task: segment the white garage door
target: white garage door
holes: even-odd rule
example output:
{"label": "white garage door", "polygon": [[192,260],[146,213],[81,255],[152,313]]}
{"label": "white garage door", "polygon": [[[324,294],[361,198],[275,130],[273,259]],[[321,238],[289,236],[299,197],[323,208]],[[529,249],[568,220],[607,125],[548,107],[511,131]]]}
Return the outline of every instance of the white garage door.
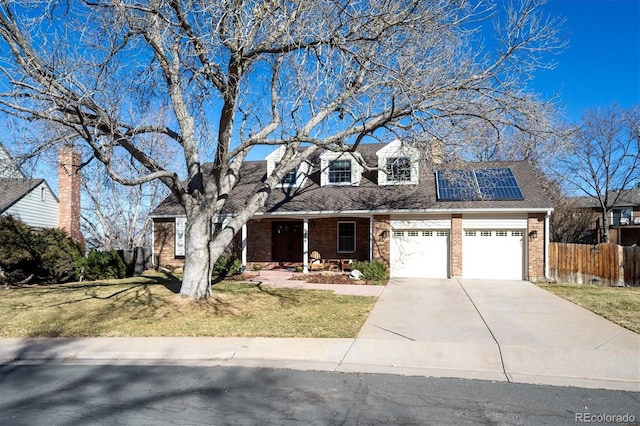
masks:
{"label": "white garage door", "polygon": [[524,230],[495,230],[484,229],[480,230],[465,230],[463,241],[463,278],[504,279],[522,280],[524,275],[523,268],[524,246]]}
{"label": "white garage door", "polygon": [[449,269],[449,230],[405,229],[393,229],[391,243],[391,277],[398,277],[447,278]]}

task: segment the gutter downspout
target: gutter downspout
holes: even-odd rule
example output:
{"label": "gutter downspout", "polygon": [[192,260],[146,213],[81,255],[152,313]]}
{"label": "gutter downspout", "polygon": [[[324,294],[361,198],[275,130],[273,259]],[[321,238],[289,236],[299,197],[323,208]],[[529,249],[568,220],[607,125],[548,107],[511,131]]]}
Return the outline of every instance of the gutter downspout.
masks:
{"label": "gutter downspout", "polygon": [[546,280],[550,280],[549,263],[549,248],[550,246],[549,229],[551,210],[548,210],[545,217],[544,224],[544,239],[545,237],[544,244],[544,275]]}

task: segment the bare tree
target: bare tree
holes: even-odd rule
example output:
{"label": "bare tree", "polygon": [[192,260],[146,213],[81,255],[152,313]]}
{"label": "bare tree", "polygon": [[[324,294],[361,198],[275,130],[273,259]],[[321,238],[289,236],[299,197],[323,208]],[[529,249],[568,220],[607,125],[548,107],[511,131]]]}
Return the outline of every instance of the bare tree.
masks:
{"label": "bare tree", "polygon": [[596,109],[588,111],[584,114],[581,125],[574,135],[571,148],[559,162],[556,172],[565,183],[565,187],[570,191],[578,191],[592,198],[602,211],[602,222],[605,242],[609,242],[609,216],[612,209],[626,190],[637,186],[640,181],[640,155],[639,151],[640,105],[626,110],[614,105],[603,109]]}
{"label": "bare tree", "polygon": [[103,250],[128,250],[138,247],[150,247],[149,236],[151,232],[151,225],[148,216],[152,209],[160,203],[167,194],[166,187],[157,180],[134,186],[121,185],[110,179],[101,163],[95,162],[83,169],[82,189],[84,193],[81,217],[81,224],[83,233],[87,242],[96,248]]}
{"label": "bare tree", "polygon": [[566,243],[591,243],[593,238],[593,212],[591,208],[583,204],[582,198],[568,197],[564,194],[560,184],[556,181],[547,180],[546,190],[550,198],[553,202],[554,210],[551,216],[550,225],[550,235],[551,241]]}
{"label": "bare tree", "polygon": [[[543,140],[552,130],[547,104],[526,90],[526,81],[536,69],[552,65],[548,55],[564,45],[558,34],[559,20],[542,18],[539,0],[520,0],[500,14],[494,2],[449,0],[281,1],[120,0],[50,1],[0,1],[1,101],[3,111],[20,119],[49,122],[52,140],[82,141],[115,181],[134,186],[157,179],[164,183],[184,207],[187,219],[185,266],[181,294],[199,298],[209,296],[212,265],[244,223],[252,217],[286,173],[319,149],[350,151],[368,137],[420,134],[419,140],[455,145],[464,145],[466,130],[479,121],[490,124],[502,135],[521,133]],[[212,225],[237,181],[240,167],[250,149],[257,145],[285,145],[286,151],[276,170],[255,188],[255,193],[219,233],[212,233]],[[180,150],[187,179],[180,179],[181,170],[165,168],[148,150],[149,142],[160,137]],[[491,49],[484,47],[483,31],[494,22],[496,32]],[[139,167],[129,168],[114,159],[124,157]]]}
{"label": "bare tree", "polygon": [[593,235],[592,225],[593,219],[591,211],[578,204],[575,199],[569,198],[562,198],[555,202],[550,224],[551,232],[551,240],[555,242],[570,243],[592,243]]}

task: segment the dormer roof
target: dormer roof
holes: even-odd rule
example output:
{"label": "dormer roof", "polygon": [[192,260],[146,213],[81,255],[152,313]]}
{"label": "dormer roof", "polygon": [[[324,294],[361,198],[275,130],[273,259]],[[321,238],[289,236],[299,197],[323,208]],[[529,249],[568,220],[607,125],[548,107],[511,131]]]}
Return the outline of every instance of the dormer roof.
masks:
{"label": "dormer roof", "polygon": [[[436,176],[432,165],[422,164],[419,180],[413,185],[379,185],[377,172],[362,171],[359,185],[322,185],[322,159],[340,158],[338,154],[325,152],[310,159],[313,169],[302,186],[294,188],[276,188],[271,194],[266,204],[261,210],[261,214],[308,214],[319,215],[331,213],[370,214],[395,212],[444,211],[495,210],[541,211],[551,209],[553,205],[540,183],[540,177],[527,161],[507,162],[480,162],[457,164],[451,168],[471,168],[475,170],[503,168],[510,168],[522,191],[523,198],[519,200],[475,200],[445,201],[437,199]],[[222,213],[230,214],[243,208],[246,199],[254,193],[257,185],[266,178],[266,161],[246,161],[240,171],[240,179]],[[357,155],[368,164],[375,165],[380,153],[391,153],[394,149],[384,150],[384,144],[363,144],[358,147]],[[151,214],[156,216],[185,214],[176,199],[167,199]],[[442,164],[437,167],[444,170],[449,166]],[[356,158],[344,153],[340,153],[346,158]]]}

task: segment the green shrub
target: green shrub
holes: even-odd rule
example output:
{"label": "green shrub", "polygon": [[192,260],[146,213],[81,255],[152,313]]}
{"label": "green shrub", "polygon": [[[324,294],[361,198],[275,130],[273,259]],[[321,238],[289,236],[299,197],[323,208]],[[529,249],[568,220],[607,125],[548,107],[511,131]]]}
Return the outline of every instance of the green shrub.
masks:
{"label": "green shrub", "polygon": [[368,281],[378,281],[385,280],[389,278],[389,272],[387,266],[379,260],[375,259],[371,262],[368,261],[356,262],[351,265],[352,270],[354,269],[359,271],[363,274],[363,278]]}
{"label": "green shrub", "polygon": [[240,260],[229,255],[223,254],[216,261],[214,265],[212,275],[219,278],[221,277],[237,275],[241,272],[242,264]]}
{"label": "green shrub", "polygon": [[67,282],[77,279],[78,262],[82,259],[82,254],[80,248],[67,235],[62,229],[45,229],[36,234],[36,239],[39,240],[40,257],[39,261],[45,277],[51,277],[51,281],[57,283]]}
{"label": "green shrub", "polygon": [[126,268],[121,258],[115,250],[105,251],[104,252],[93,249],[88,252],[86,257],[79,262],[83,278],[91,281],[95,280],[114,279],[124,278],[126,274]]}
{"label": "green shrub", "polygon": [[50,228],[33,231],[26,225],[10,216],[2,216],[0,220],[0,267],[4,272],[4,281],[11,284],[22,282],[37,283],[60,283],[70,281],[77,278],[77,262],[82,256],[81,250],[67,235],[63,230]]}

